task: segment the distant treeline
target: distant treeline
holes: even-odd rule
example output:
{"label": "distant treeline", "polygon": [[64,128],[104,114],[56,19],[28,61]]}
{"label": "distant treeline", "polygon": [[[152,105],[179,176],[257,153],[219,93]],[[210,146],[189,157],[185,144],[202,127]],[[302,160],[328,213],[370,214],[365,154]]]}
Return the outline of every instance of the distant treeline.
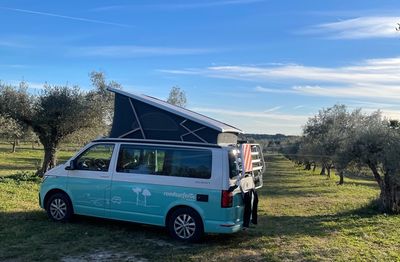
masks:
{"label": "distant treeline", "polygon": [[289,139],[296,138],[297,136],[286,135],[282,134],[277,134],[273,135],[269,134],[240,134],[239,136],[239,140],[250,141],[248,142],[257,141],[283,141]]}

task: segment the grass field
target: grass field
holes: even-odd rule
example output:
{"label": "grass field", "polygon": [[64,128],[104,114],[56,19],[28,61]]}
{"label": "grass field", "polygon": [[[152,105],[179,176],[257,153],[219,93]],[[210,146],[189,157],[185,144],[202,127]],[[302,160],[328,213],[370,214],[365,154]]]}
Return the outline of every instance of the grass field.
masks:
{"label": "grass field", "polygon": [[[267,170],[264,176],[264,187],[260,190],[259,225],[247,231],[232,235],[209,235],[199,244],[183,244],[170,239],[163,228],[84,217],[78,217],[72,223],[64,224],[51,222],[38,206],[37,194],[41,179],[19,173],[23,170],[34,170],[43,153],[41,150],[21,149],[16,153],[9,154],[9,146],[1,145],[0,153],[0,261],[29,261],[33,260],[48,261],[82,261],[89,260],[108,261],[112,260],[145,261],[186,261],[190,260],[229,261],[256,261],[260,260],[277,261],[400,261],[400,216],[387,216],[376,211],[372,203],[379,193],[374,181],[358,178],[346,178],[344,186],[336,186],[336,177],[329,179],[294,167],[292,163],[281,156],[269,156]],[[73,152],[60,151],[61,160],[67,159]]]}

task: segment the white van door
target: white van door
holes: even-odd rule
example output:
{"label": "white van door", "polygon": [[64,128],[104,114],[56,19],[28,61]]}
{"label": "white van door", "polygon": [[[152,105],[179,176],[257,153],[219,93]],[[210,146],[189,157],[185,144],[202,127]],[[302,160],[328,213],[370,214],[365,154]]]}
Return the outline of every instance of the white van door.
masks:
{"label": "white van door", "polygon": [[105,209],[108,198],[107,200],[106,190],[109,189],[111,181],[111,174],[112,174],[110,166],[114,166],[112,159],[114,148],[114,144],[97,144],[90,147],[73,160],[73,169],[68,171],[68,183],[67,187],[72,199],[74,209],[74,213],[86,215],[103,217],[105,214]]}

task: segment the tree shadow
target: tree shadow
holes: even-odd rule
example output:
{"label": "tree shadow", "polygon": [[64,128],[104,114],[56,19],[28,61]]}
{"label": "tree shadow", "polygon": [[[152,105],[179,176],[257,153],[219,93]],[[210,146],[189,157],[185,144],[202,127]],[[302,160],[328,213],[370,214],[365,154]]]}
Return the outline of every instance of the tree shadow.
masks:
{"label": "tree shadow", "polygon": [[0,179],[0,183],[2,182],[13,181],[17,183],[22,182],[30,182],[39,183],[41,182],[41,178],[35,174],[35,171],[22,171],[15,173],[16,174],[1,176]]}
{"label": "tree shadow", "polygon": [[[0,248],[0,260],[11,260],[15,259],[24,260],[32,258],[25,254],[36,251],[37,261],[44,256],[51,260],[59,260],[63,257],[80,254],[88,254],[105,246],[109,250],[122,250],[146,256],[151,259],[155,257],[160,259],[167,255],[171,260],[175,254],[185,258],[191,255],[202,256],[211,252],[223,252],[228,249],[236,254],[240,250],[260,250],[269,244],[264,241],[270,241],[274,238],[307,237],[325,237],[342,230],[358,232],[357,227],[376,226],[376,221],[367,219],[359,223],[361,219],[370,218],[380,214],[374,203],[358,209],[331,215],[299,216],[282,216],[260,215],[258,225],[244,232],[242,231],[235,234],[207,234],[200,243],[190,244],[177,241],[170,238],[167,233],[165,228],[129,222],[83,216],[75,216],[70,223],[60,223],[51,221],[43,210],[12,212],[0,212],[0,232],[3,244]],[[261,253],[256,253],[253,258],[250,254],[249,258],[260,259]],[[263,252],[263,255],[274,256],[273,252]],[[64,250],[59,250],[61,242]]]}
{"label": "tree shadow", "polygon": [[[3,163],[0,167],[0,170],[13,170],[11,171],[15,172],[16,168],[16,166],[11,164],[7,165],[3,165]],[[35,167],[32,165],[21,165],[23,166],[18,166],[17,168],[21,170],[31,170]]]}

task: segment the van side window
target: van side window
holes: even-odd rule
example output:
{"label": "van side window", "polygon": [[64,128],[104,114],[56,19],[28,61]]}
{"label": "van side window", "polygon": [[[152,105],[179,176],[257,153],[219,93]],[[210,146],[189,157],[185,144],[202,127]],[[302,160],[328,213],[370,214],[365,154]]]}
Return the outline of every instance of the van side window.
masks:
{"label": "van side window", "polygon": [[84,152],[75,159],[76,167],[77,170],[100,171],[104,172],[108,171],[114,147],[114,144],[99,144],[91,147]]}
{"label": "van side window", "polygon": [[194,149],[186,149],[148,146],[128,145],[121,145],[117,165],[117,172],[129,173],[148,174],[166,176],[188,177],[208,179],[211,177],[212,159],[212,154],[210,150]]}

